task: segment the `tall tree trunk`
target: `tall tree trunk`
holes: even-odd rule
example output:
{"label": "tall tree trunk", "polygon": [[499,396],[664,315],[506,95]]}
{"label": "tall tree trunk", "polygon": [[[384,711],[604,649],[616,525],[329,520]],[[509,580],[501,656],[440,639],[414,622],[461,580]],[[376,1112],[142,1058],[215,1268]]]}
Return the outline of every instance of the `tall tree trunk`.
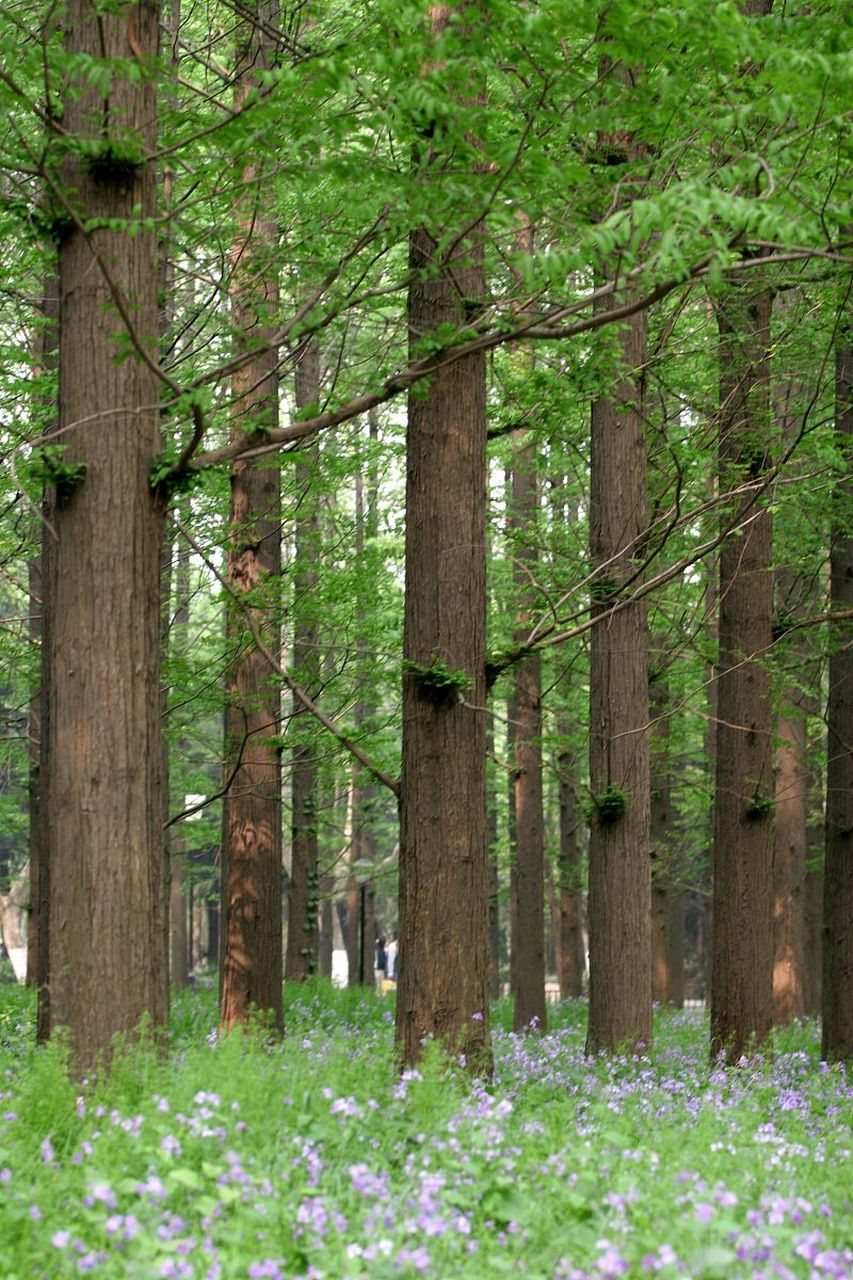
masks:
{"label": "tall tree trunk", "polygon": [[[510,739],[513,751],[516,908],[513,921],[514,1029],[518,1031],[534,1026],[539,1030],[546,1030],[544,930],[544,821],[542,795],[541,728],[541,659],[534,653],[517,665],[514,672],[513,714],[510,721]],[[537,556],[535,539],[538,507],[537,459],[535,443],[531,438],[519,439],[516,432],[511,480],[510,520],[518,539],[514,549],[514,577],[517,621],[516,638],[522,643],[530,628],[534,603],[531,580],[536,578]]]}
{"label": "tall tree trunk", "polygon": [[797,691],[789,687],[777,729],[778,744],[775,755],[775,833],[773,861],[773,918],[774,940],[773,985],[773,1020],[776,1025],[785,1025],[805,1013],[804,979],[805,923],[805,871],[806,863],[808,776],[806,761],[806,722],[803,710],[797,707]]}
{"label": "tall tree trunk", "polygon": [[[589,935],[590,993],[587,1047],[590,1052],[651,1044],[651,904],[648,717],[648,639],[645,602],[639,601],[622,607],[592,629],[590,657],[590,785],[593,797],[589,854]],[[642,413],[642,369],[645,357],[646,316],[637,314],[619,330],[623,368],[612,395],[593,400],[590,482],[590,536],[592,561],[597,571],[595,613],[600,615],[638,584],[640,544],[646,521],[646,468]]]}
{"label": "tall tree trunk", "polygon": [[[50,489],[43,496],[43,518],[39,532],[40,549],[29,565],[28,577],[31,642],[39,647],[37,686],[33,689],[29,703],[28,744],[29,773],[28,794],[30,862],[27,974],[27,984],[36,988],[38,993],[37,1040],[42,1041],[48,1037],[50,1028],[49,999],[49,867],[45,825],[46,809],[43,785],[45,761],[45,717],[48,705],[47,686],[50,677],[46,620],[49,610],[45,594],[52,577],[50,560],[55,549],[51,529],[55,494]],[[43,375],[56,376],[58,369],[59,330],[59,280],[55,269],[45,272],[39,364]],[[58,404],[57,389],[51,389],[47,397],[39,397],[38,430],[42,436],[56,431]]]}
{"label": "tall tree trunk", "polygon": [[773,587],[771,569],[772,538],[770,509],[759,490],[769,466],[769,332],[771,301],[769,292],[750,283],[729,287],[719,301],[721,400],[719,435],[720,492],[747,489],[723,518],[741,521],[741,531],[722,542],[719,559],[719,653],[713,901],[713,935],[711,993],[711,1052],[733,1062],[763,1042],[772,1023],[772,867],[773,805],[772,707],[767,662],[772,642]]}
{"label": "tall tree trunk", "polygon": [[[372,834],[370,829],[374,792],[371,782],[358,765],[353,761],[351,775],[350,810],[350,849],[346,896],[346,943],[350,985],[374,985],[374,934],[371,897],[368,913],[368,885],[365,879],[374,854]],[[355,479],[355,547],[357,560],[363,565],[371,563],[366,555],[367,545],[378,532],[378,475],[375,458],[379,427],[378,416],[372,412],[368,419],[368,449],[366,459],[362,458]],[[370,688],[371,659],[367,639],[368,618],[373,598],[373,578],[360,578],[356,610],[359,639],[360,677],[366,691]],[[360,696],[354,708],[354,722],[357,731],[368,721],[373,709],[367,696]]]}
{"label": "tall tree trunk", "polygon": [[[590,654],[590,785],[592,796],[589,855],[589,1012],[587,1048],[590,1052],[652,1045],[650,804],[648,723],[648,626],[644,600],[618,608],[605,622],[592,628]],[[646,355],[646,316],[642,311],[617,329],[621,369],[611,394],[593,399],[591,421],[590,502],[590,552],[595,575],[593,617],[614,606],[641,581],[642,538],[646,525],[646,458],[643,425],[643,371]],[[625,163],[635,162],[643,149],[634,137],[615,133],[605,138],[608,149]],[[630,88],[635,73],[606,55],[601,74]],[[616,302],[611,297],[595,304],[601,313],[613,309]]]}
{"label": "tall tree trunk", "polygon": [[[292,726],[295,741],[291,767],[292,807],[292,853],[285,974],[287,981],[302,981],[315,971],[318,939],[318,859],[317,780],[314,722],[302,706],[295,705]],[[319,679],[319,633],[316,603],[313,597],[317,587],[320,530],[318,510],[311,490],[317,475],[318,455],[315,444],[300,452],[296,467],[296,481],[300,496],[300,513],[296,523],[293,577],[294,672],[301,685],[314,695]],[[309,343],[296,369],[296,403],[299,408],[318,402],[320,385],[320,353],[316,342]]]}
{"label": "tall tree trunk", "polygon": [[[145,1015],[156,1029],[167,1021],[168,1001],[160,761],[159,670],[159,574],[162,516],[148,479],[159,448],[158,415],[159,382],[151,362],[157,347],[157,244],[147,225],[155,218],[155,168],[148,159],[156,145],[156,99],[154,78],[121,75],[127,60],[153,61],[157,54],[159,5],[147,0],[94,11],[88,0],[70,0],[65,11],[66,50],[72,55],[117,61],[106,97],[83,78],[69,87],[63,119],[64,133],[97,149],[97,162],[69,147],[63,167],[62,183],[75,217],[60,246],[60,421],[67,465],[86,467],[85,474],[60,474],[53,517],[56,540],[44,596],[50,601],[46,635],[48,669],[44,783],[49,806],[46,831],[50,877],[50,1023],[69,1028],[75,1070],[86,1071],[109,1046],[116,1032],[134,1030]],[[126,153],[130,140],[140,159],[133,165],[111,161],[110,139]],[[127,342],[115,338],[133,325],[134,349],[127,359],[116,358]],[[100,229],[84,233],[82,220]]]}
{"label": "tall tree trunk", "polygon": [[[782,1026],[804,1015],[806,1007],[806,909],[805,898],[809,805],[812,790],[808,759],[808,715],[819,712],[820,677],[809,633],[795,630],[790,636],[783,636],[774,656],[786,679],[781,691],[775,760],[774,907],[774,957],[773,980],[774,1022]],[[781,630],[814,610],[812,577],[797,568],[797,548],[791,546],[786,555],[777,548],[774,589],[777,624]],[[772,395],[781,448],[787,452],[796,445],[803,426],[803,406],[809,402],[808,388],[783,368],[774,370]],[[782,325],[789,330],[796,324],[802,301],[796,289],[777,294],[774,309]]]}
{"label": "tall tree trunk", "polygon": [[[497,847],[498,832],[496,791],[493,778],[487,773],[487,831],[486,835],[488,863],[488,932],[489,946],[488,991],[490,1000],[497,1000],[501,994],[500,971],[500,889]],[[487,757],[494,753],[494,733],[491,720],[487,724]]]}
{"label": "tall tree trunk", "polygon": [[[849,621],[830,624],[827,780],[823,931],[822,1054],[826,1061],[853,1061],[853,844],[853,626]],[[832,611],[853,611],[853,436],[853,350],[850,343],[851,329],[848,317],[840,334],[836,358],[836,435],[838,447],[846,461],[846,471],[837,482],[833,500],[833,522],[830,551],[830,597]]]}
{"label": "tall tree trunk", "polygon": [[583,989],[583,979],[586,966],[582,919],[581,851],[579,838],[580,816],[574,773],[574,758],[568,745],[569,725],[564,717],[558,721],[558,734],[562,742],[557,757],[559,824],[557,867],[558,891],[555,948],[561,999],[581,997]]}
{"label": "tall tree trunk", "polygon": [[[478,353],[437,371],[426,394],[411,394],[408,402],[403,697],[403,747],[400,798],[400,975],[397,994],[397,1046],[403,1063],[419,1060],[424,1036],[434,1036],[453,1052],[463,1053],[472,1070],[490,1070],[488,1018],[488,870],[485,810],[485,560],[486,433],[485,359]],[[412,345],[442,326],[464,324],[467,310],[485,291],[481,246],[475,238],[459,245],[456,258],[436,271],[438,239],[424,228],[411,234],[408,321]],[[433,10],[434,23],[447,20],[447,9]]]}
{"label": "tall tree trunk", "polygon": [[[187,891],[186,840],[180,826],[168,827],[170,887],[170,972],[172,987],[183,990],[189,983],[190,957],[189,918]],[[169,643],[181,653],[186,653],[188,645],[190,582],[190,547],[183,539],[177,543],[177,561],[175,571],[175,609],[170,630]]]}
{"label": "tall tree trunk", "polygon": [[[282,1025],[281,888],[281,777],[278,741],[281,689],[264,656],[254,647],[244,647],[245,619],[236,601],[228,604],[228,635],[237,650],[229,672],[225,722],[225,771],[231,782],[222,806],[220,1022],[225,1029],[246,1021],[252,1009],[264,1012],[276,1028]],[[245,190],[237,209],[238,235],[232,258],[232,314],[237,350],[244,355],[258,349],[233,378],[232,437],[254,432],[260,441],[278,422],[277,350],[262,348],[271,331],[279,298],[274,261],[277,238],[274,220],[268,211],[262,166],[251,161],[242,172]],[[279,650],[279,599],[281,559],[280,471],[275,456],[262,460],[239,460],[232,466],[228,586],[235,596],[252,593],[248,606],[266,643],[274,654]],[[258,2],[239,25],[235,65],[237,106],[247,98],[257,82],[257,72],[271,66],[274,52],[265,33],[265,6]]]}
{"label": "tall tree trunk", "polygon": [[[483,1073],[491,1070],[488,998],[488,870],[485,804],[485,713],[486,365],[480,352],[438,369],[424,395],[420,388],[408,396],[402,766],[400,785],[399,972],[396,1013],[397,1052],[403,1064],[419,1060],[425,1036],[435,1036],[449,1051],[463,1054],[470,1069]],[[451,260],[440,258],[439,238],[445,230],[422,228],[410,234],[408,316],[410,348],[416,350],[423,337],[448,326],[463,326],[485,294],[482,242],[476,232],[457,243]],[[436,5],[429,10],[433,33],[439,36],[451,19],[452,6]],[[426,168],[444,163],[446,158],[429,153]]]}
{"label": "tall tree trunk", "polygon": [[671,803],[671,778],[669,758],[670,697],[668,683],[663,675],[654,676],[650,682],[651,744],[651,841],[652,863],[652,995],[655,1002],[682,1007],[684,1000],[684,898],[673,835]]}

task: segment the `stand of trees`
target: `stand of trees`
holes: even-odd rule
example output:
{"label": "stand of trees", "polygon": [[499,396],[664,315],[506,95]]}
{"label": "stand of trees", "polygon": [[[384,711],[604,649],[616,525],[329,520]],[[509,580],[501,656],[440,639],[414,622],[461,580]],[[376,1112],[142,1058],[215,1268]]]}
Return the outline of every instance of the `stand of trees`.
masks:
{"label": "stand of trees", "polygon": [[[488,994],[510,969],[518,1027],[544,1027],[546,971],[566,996],[588,988],[590,1050],[650,1046],[653,999],[709,998],[712,1052],[734,1063],[762,1042],[775,1021],[814,1011],[821,964],[825,1054],[853,1058],[851,803],[850,237],[843,156],[850,88],[837,0],[794,11],[761,0],[736,6],[625,4],[313,4],[292,12],[272,0],[19,2],[2,12],[0,221],[9,251],[0,311],[2,778],[1,894],[30,865],[30,980],[39,988],[41,1036],[69,1027],[75,1071],[90,1070],[119,1034],[167,1024],[170,939],[174,979],[205,959],[219,971],[223,1028],[259,1013],[280,1029],[282,983],[329,970],[336,931],[354,981],[373,982],[373,934],[398,935],[397,1050],[407,1064],[435,1037],[480,1073],[490,1070]],[[802,900],[825,867],[827,899],[821,932]]]}

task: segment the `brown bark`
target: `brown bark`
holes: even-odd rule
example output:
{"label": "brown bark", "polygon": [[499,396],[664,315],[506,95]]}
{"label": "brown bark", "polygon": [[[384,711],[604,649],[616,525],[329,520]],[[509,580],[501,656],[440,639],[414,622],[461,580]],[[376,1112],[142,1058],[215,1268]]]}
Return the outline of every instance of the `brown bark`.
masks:
{"label": "brown bark", "polygon": [[[620,608],[591,632],[590,667],[590,785],[593,797],[589,854],[589,999],[588,1052],[650,1045],[652,1036],[651,963],[651,905],[648,716],[648,636],[644,600]],[[645,357],[645,316],[639,313],[620,329],[622,371],[612,394],[593,401],[590,483],[590,546],[596,575],[594,613],[599,613],[616,603],[622,590],[638,582],[642,552],[639,543],[646,523],[645,456],[642,416],[642,368]]]}
{"label": "brown bark", "polygon": [[[544,821],[542,795],[541,728],[541,659],[534,653],[517,665],[514,672],[513,714],[510,721],[510,741],[513,753],[514,775],[515,890],[516,908],[513,918],[514,1029],[546,1029],[544,930]],[[535,602],[531,582],[537,576],[536,525],[539,499],[535,441],[515,434],[511,483],[510,526],[518,539],[514,552],[514,577],[516,608],[516,640],[523,643],[530,628]]]}
{"label": "brown bark", "polygon": [[[498,823],[494,779],[487,772],[487,831],[486,835],[488,863],[488,928],[489,948],[488,991],[490,1000],[497,1000],[501,994],[500,971],[500,888],[497,855]],[[494,735],[490,721],[487,725],[487,757],[494,752]]]}
{"label": "brown bark", "polygon": [[[434,1035],[451,1051],[465,1054],[470,1068],[484,1072],[490,1068],[488,1021],[488,871],[485,812],[485,524],[486,462],[485,362],[478,353],[436,373],[427,394],[409,397],[407,445],[406,590],[404,621],[403,754],[400,796],[400,977],[397,993],[397,1042],[400,1059],[408,1064],[420,1058],[424,1036]],[[464,324],[464,301],[482,297],[485,286],[478,243],[460,246],[459,259],[434,273],[436,241],[427,230],[412,234],[410,252],[409,327],[412,345],[442,324]],[[427,673],[438,663],[465,682],[436,687]]]}
{"label": "brown bark", "polygon": [[806,724],[804,716],[793,703],[794,690],[788,690],[788,704],[778,722],[775,761],[775,833],[773,863],[773,901],[774,947],[773,982],[774,1024],[784,1025],[803,1015],[805,1008],[803,984],[805,933],[805,881],[808,774],[806,763]]}
{"label": "brown bark", "polygon": [[766,664],[772,642],[773,587],[771,569],[772,536],[770,511],[759,488],[769,466],[769,333],[770,293],[751,284],[729,288],[718,304],[721,382],[719,461],[721,493],[749,484],[750,488],[723,518],[737,519],[742,525],[720,548],[718,713],[716,773],[711,1001],[711,1056],[723,1053],[731,1063],[763,1042],[772,1023],[772,838],[773,834],[772,705]]}
{"label": "brown bark", "polygon": [[332,896],[334,891],[334,879],[330,876],[322,876],[320,884],[320,895],[318,929],[318,953],[317,957],[318,973],[321,977],[331,978],[332,972],[332,956],[334,944],[333,933],[333,923],[334,917]]}
{"label": "brown bark", "polygon": [[[189,917],[187,895],[186,840],[179,826],[170,826],[167,830],[170,878],[170,902],[169,911],[170,933],[170,975],[172,987],[183,990],[189,983],[190,961]],[[175,569],[175,608],[169,629],[168,642],[171,647],[185,654],[188,643],[190,582],[190,547],[182,538],[177,545],[177,559]],[[169,775],[167,759],[166,782],[168,788]]]}
{"label": "brown bark", "polygon": [[[825,1060],[853,1061],[853,851],[853,628],[850,623],[836,622],[829,627],[829,693],[827,719],[828,732],[823,934],[822,1053]],[[853,609],[853,476],[850,463],[853,452],[853,352],[850,341],[850,319],[841,330],[836,357],[836,440],[847,465],[844,475],[837,482],[833,498],[833,522],[830,551],[830,597],[832,610]]]}
{"label": "brown bark", "polygon": [[[225,773],[232,781],[222,804],[220,1021],[224,1030],[246,1021],[253,1010],[263,1012],[277,1029],[282,1023],[281,890],[281,781],[279,748],[280,686],[265,657],[244,637],[246,618],[234,602],[228,602],[227,635],[235,651],[229,672],[225,720]],[[243,169],[245,192],[237,209],[238,234],[232,257],[232,312],[237,350],[242,354],[258,349],[233,378],[231,438],[250,432],[261,442],[278,421],[277,350],[265,349],[278,300],[277,274],[271,263],[277,241],[275,223],[265,207],[263,170],[253,159]],[[249,607],[262,638],[273,654],[279,653],[279,580],[281,561],[280,467],[274,459],[236,461],[231,472],[230,542],[227,569],[228,586],[235,595],[252,593]],[[235,67],[237,105],[253,90],[257,70],[270,65],[272,54],[257,8],[239,25]]]}
{"label": "brown bark", "polygon": [[[804,890],[805,910],[804,1010],[808,1016],[816,1017],[820,1015],[822,1002],[823,930],[823,907],[824,887],[823,866],[817,867],[807,866]],[[809,847],[811,851],[814,843],[812,835],[819,835],[822,843],[824,832],[823,814],[815,832],[809,823]]]}
{"label": "brown bark", "polygon": [[657,676],[650,683],[650,712],[652,721],[650,770],[651,782],[652,922],[652,995],[655,1002],[681,1008],[684,1002],[684,896],[677,859],[672,820],[670,764],[669,760],[670,698],[668,684],[663,676]]}
{"label": "brown bark", "polygon": [[[62,126],[67,136],[87,139],[100,149],[94,162],[69,149],[63,168],[63,186],[76,217],[96,222],[101,229],[85,234],[76,222],[68,228],[60,249],[60,421],[67,463],[87,466],[83,479],[60,486],[53,514],[56,541],[45,592],[50,604],[46,634],[48,671],[44,780],[49,808],[46,830],[50,875],[50,1023],[69,1028],[75,1070],[86,1071],[119,1031],[132,1031],[146,1015],[156,1029],[166,1024],[168,1003],[160,759],[158,587],[162,518],[148,480],[158,449],[158,379],[150,364],[157,342],[157,250],[155,234],[137,222],[155,214],[155,171],[150,161],[117,162],[106,134],[148,156],[155,148],[156,109],[154,80],[123,78],[118,60],[107,99],[84,81],[67,94]],[[71,0],[64,11],[67,52],[117,60],[157,56],[158,5],[147,0],[95,13],[87,0]],[[128,323],[134,326],[136,344],[126,359],[117,359]],[[109,225],[113,219],[134,222],[135,234]]]}
{"label": "brown bark", "polygon": [[[317,775],[314,722],[303,706],[295,704],[291,728],[295,741],[291,762],[292,815],[291,830],[291,862],[285,976],[288,981],[302,981],[315,971],[318,940],[318,879]],[[316,477],[317,449],[313,447],[301,452],[295,469],[297,488],[302,497],[296,527],[292,574],[294,593],[292,610],[294,631],[293,659],[295,679],[314,697],[319,679],[319,633],[314,596],[318,580],[319,516],[311,490]],[[318,400],[320,380],[319,348],[312,341],[303,355],[296,370],[296,403],[301,408]]]}
{"label": "brown bark", "polygon": [[[557,757],[559,820],[559,841],[557,861],[557,885],[555,951],[561,999],[581,997],[583,990],[583,980],[586,967],[582,914],[582,857],[579,838],[580,816],[574,776],[574,760],[568,745],[563,745]],[[557,727],[565,743],[568,737],[568,724],[562,720]]]}
{"label": "brown bark", "polygon": [[[52,577],[50,563],[54,543],[50,532],[55,496],[51,489],[43,494],[42,509],[43,519],[39,530],[40,550],[30,562],[28,576],[31,643],[39,647],[38,682],[30,696],[28,730],[28,799],[30,870],[27,939],[27,984],[38,990],[37,1039],[42,1042],[49,1036],[49,870],[45,829],[46,809],[43,787],[45,743],[43,737],[48,701],[46,692],[49,674],[45,592]],[[55,268],[45,275],[39,358],[40,373],[55,377],[58,370],[59,281]],[[39,435],[49,435],[57,429],[58,389],[53,389],[36,404]]]}

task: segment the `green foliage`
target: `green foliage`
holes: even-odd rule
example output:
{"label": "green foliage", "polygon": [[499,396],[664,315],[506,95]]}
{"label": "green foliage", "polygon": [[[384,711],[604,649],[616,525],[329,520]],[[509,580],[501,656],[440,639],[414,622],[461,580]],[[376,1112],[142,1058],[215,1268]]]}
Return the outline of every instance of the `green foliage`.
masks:
{"label": "green foliage", "polygon": [[309,1266],[331,1275],[457,1277],[461,1280],[522,1274],[535,1280],[612,1272],[642,1275],[654,1257],[660,1273],[744,1280],[770,1260],[805,1280],[811,1264],[802,1256],[818,1238],[822,1259],[841,1270],[849,1243],[849,1185],[837,1175],[852,1136],[844,1073],[820,1068],[818,1028],[804,1021],[777,1032],[772,1055],[729,1073],[707,1063],[707,1027],[702,1013],[662,1011],[656,1017],[655,1049],[648,1058],[587,1059],[584,1050],[585,1007],[580,1001],[556,1005],[547,1037],[513,1036],[508,1001],[494,1008],[495,1078],[473,1082],[432,1043],[418,1068],[400,1076],[394,1066],[393,1002],[371,991],[333,989],[317,980],[285,989],[287,1037],[270,1045],[259,1028],[218,1038],[215,990],[176,996],[169,1055],[133,1047],[118,1056],[108,1076],[72,1085],[61,1048],[34,1050],[25,1035],[0,1039],[4,1108],[0,1123],[0,1273],[19,1277],[21,1257],[35,1274],[71,1278],[91,1256],[95,1275],[169,1275],[179,1262],[203,1274],[215,1260],[223,1275],[304,1274]]}
{"label": "green foliage", "polygon": [[31,481],[40,485],[55,484],[57,500],[61,506],[67,503],[84,480],[88,467],[87,463],[69,463],[65,461],[66,445],[43,445],[32,449],[27,460],[26,472]]}
{"label": "green foliage", "polygon": [[427,667],[412,660],[404,660],[402,666],[404,677],[410,677],[422,698],[440,705],[455,701],[471,688],[473,682],[471,676],[463,670],[452,670],[447,663],[436,657]]}
{"label": "green foliage", "polygon": [[774,796],[763,794],[757,790],[753,796],[749,798],[744,807],[745,816],[750,821],[759,821],[766,818],[774,812],[776,804]]}
{"label": "green foliage", "polygon": [[591,795],[587,808],[587,815],[588,821],[596,820],[603,826],[613,825],[621,819],[627,810],[629,799],[629,794],[614,784],[610,784],[602,795]]}

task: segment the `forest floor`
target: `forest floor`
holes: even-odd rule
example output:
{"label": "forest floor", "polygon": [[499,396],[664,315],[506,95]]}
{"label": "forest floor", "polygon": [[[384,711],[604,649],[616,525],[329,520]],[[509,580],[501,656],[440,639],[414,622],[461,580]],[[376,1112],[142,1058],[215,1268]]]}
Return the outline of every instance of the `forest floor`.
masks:
{"label": "forest floor", "polygon": [[843,1070],[820,1064],[816,1027],[803,1022],[778,1035],[772,1052],[733,1071],[708,1067],[707,1025],[702,1011],[658,1013],[654,1049],[648,1059],[590,1060],[583,1055],[585,1006],[575,1001],[553,1007],[549,1034],[512,1035],[506,1002],[495,1009],[495,1079],[473,1083],[457,1065],[432,1052],[421,1069],[398,1076],[394,1068],[391,999],[316,983],[287,993],[287,1037],[270,1047],[261,1034],[216,1038],[214,993],[184,993],[174,1000],[171,1053],[167,1062],[139,1049],[119,1058],[109,1079],[79,1088],[66,1077],[60,1048],[33,1049],[32,994],[11,986],[0,987],[0,1277],[206,1277],[288,1280],[501,1280],[603,1280],[623,1276],[837,1280],[853,1278],[853,1088]]}

